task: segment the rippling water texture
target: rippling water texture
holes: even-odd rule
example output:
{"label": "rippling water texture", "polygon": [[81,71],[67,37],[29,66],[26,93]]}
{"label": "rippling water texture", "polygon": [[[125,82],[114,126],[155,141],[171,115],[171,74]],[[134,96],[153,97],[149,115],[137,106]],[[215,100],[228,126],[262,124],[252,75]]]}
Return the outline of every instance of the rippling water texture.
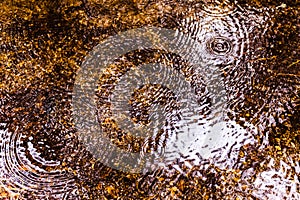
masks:
{"label": "rippling water texture", "polygon": [[[299,167],[300,115],[300,80],[299,76],[300,58],[300,2],[264,1],[190,1],[186,0],[146,1],[135,0],[121,1],[73,0],[51,1],[36,0],[31,2],[15,1],[0,2],[0,199],[300,199]],[[160,32],[152,33],[153,44],[150,48],[134,49],[115,59],[106,66],[97,66],[97,54],[105,51],[98,46],[103,41],[107,49],[122,50],[125,44],[113,42],[107,38],[132,30],[146,27],[152,30],[168,30],[175,34],[171,42]],[[88,119],[92,118],[97,121],[104,137],[122,152],[131,152],[139,158],[136,162],[145,166],[142,170],[134,171],[135,165],[129,170],[123,164],[130,159],[123,154],[116,155],[102,144],[97,134],[84,130],[93,124],[76,124],[78,116]],[[77,89],[85,87],[78,75],[82,70],[88,78],[97,77],[96,87],[89,88],[92,92],[91,96],[77,100],[74,96],[84,97]],[[99,74],[92,74],[93,70],[86,70],[94,64],[100,69]],[[154,160],[143,160],[149,154],[154,155]],[[75,112],[74,104],[83,106]],[[129,45],[140,40],[131,38]],[[88,101],[91,97],[94,104]]]}

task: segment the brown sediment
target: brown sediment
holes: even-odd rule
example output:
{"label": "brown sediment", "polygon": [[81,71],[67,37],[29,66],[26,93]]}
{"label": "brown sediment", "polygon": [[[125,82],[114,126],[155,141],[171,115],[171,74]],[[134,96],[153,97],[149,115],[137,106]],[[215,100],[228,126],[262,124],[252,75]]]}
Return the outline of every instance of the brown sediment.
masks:
{"label": "brown sediment", "polygon": [[[85,57],[97,44],[106,38],[126,30],[150,25],[173,29],[177,28],[181,20],[188,17],[198,10],[197,1],[141,1],[129,0],[123,1],[75,0],[51,1],[34,0],[30,1],[7,1],[1,3],[0,20],[0,121],[8,123],[10,131],[25,134],[25,140],[33,136],[33,144],[43,158],[58,160],[65,164],[56,168],[67,170],[77,186],[77,198],[104,199],[143,199],[228,199],[239,198],[256,199],[252,192],[256,190],[251,184],[257,174],[268,169],[266,160],[271,157],[278,161],[287,161],[291,158],[294,162],[299,162],[300,118],[300,69],[300,48],[299,44],[300,22],[300,8],[299,1],[287,1],[284,5],[279,1],[240,1],[240,6],[250,7],[254,9],[266,8],[270,10],[271,26],[264,36],[263,47],[261,56],[251,61],[255,74],[249,90],[244,90],[243,101],[232,105],[233,115],[230,117],[243,125],[243,119],[261,127],[262,138],[256,138],[259,142],[263,140],[263,136],[268,135],[269,145],[263,149],[258,149],[257,146],[246,145],[241,148],[238,163],[233,169],[222,169],[212,166],[195,166],[190,170],[184,163],[180,166],[185,173],[184,175],[170,167],[170,172],[158,171],[144,175],[124,173],[105,166],[96,160],[77,139],[71,115],[71,96],[76,73]],[[24,199],[35,198],[34,194],[21,191],[19,196]],[[124,141],[131,142],[132,138],[128,135],[121,138],[118,144],[125,146]],[[253,172],[246,181],[241,175],[250,168]],[[44,139],[49,148],[39,146],[39,141]],[[0,196],[6,198],[9,194],[0,188]],[[229,71],[226,76],[229,80],[235,74]],[[142,96],[136,95],[138,100],[147,103],[141,100]],[[292,179],[295,171],[287,176]],[[118,138],[117,132],[111,139]],[[44,170],[52,171],[51,166]],[[199,5],[205,1],[198,1]],[[141,146],[135,146],[136,150]]]}

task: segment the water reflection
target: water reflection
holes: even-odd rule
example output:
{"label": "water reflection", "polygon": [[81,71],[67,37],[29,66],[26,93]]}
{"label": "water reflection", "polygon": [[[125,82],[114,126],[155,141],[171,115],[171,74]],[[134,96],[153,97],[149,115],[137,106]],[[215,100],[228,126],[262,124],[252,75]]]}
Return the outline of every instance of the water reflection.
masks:
{"label": "water reflection", "polygon": [[[294,2],[287,4],[277,1],[270,2],[242,1],[236,4],[226,1],[175,1],[167,1],[155,2],[123,1],[103,4],[99,1],[88,0],[86,1],[39,2],[37,7],[27,3],[4,6],[1,24],[1,80],[0,120],[4,122],[1,126],[0,192],[6,190],[16,194],[21,199],[44,199],[48,197],[60,199],[101,199],[126,198],[203,199],[265,199],[299,199],[299,91],[300,87],[299,72],[299,6]],[[217,66],[223,79],[223,94],[227,94],[223,117],[213,127],[214,134],[204,138],[212,142],[202,145],[203,137],[199,135],[183,137],[168,136],[157,144],[169,147],[169,160],[161,163],[162,168],[143,175],[123,173],[105,166],[94,158],[79,141],[73,128],[70,107],[70,99],[76,71],[87,53],[101,41],[120,32],[149,24],[173,29],[191,36],[199,42],[203,60],[208,66]],[[149,51],[130,53],[122,63],[119,59],[115,64],[121,66],[131,62],[135,65],[155,60],[177,70],[184,66],[184,74],[195,90],[202,115],[211,116],[210,103],[214,98],[208,95],[205,88],[208,83],[214,84],[214,79],[206,80],[203,75],[190,69],[184,60],[166,52],[157,52]],[[130,115],[135,123],[147,123],[148,119],[159,118],[155,113],[148,113],[153,98],[163,105],[169,101],[167,112],[180,114],[174,92],[158,85],[147,85],[135,90],[130,97],[131,106]],[[151,144],[141,143],[141,148],[155,147],[155,142],[150,140]],[[115,143],[122,135],[112,134],[110,138]],[[172,70],[164,71],[161,77],[170,77]],[[110,92],[111,87],[103,85],[103,92]],[[202,124],[198,127],[204,134],[207,128]],[[169,120],[178,123],[180,115],[174,119]],[[46,92],[41,92],[40,88],[46,88]],[[120,147],[126,148],[123,143],[119,143]],[[16,16],[10,16],[13,9]],[[178,155],[178,148],[183,151]]]}
{"label": "water reflection", "polygon": [[[48,161],[40,157],[40,153],[37,152],[30,141],[32,137],[26,142],[26,136],[21,134],[9,132],[7,128],[7,124],[0,124],[1,150],[1,160],[0,164],[1,168],[0,173],[2,183],[6,190],[9,191],[9,195],[24,198],[45,198],[45,196],[50,196],[53,198],[61,199],[64,193],[71,190],[75,187],[73,177],[67,171],[59,169],[61,164],[59,162],[51,160]],[[42,145],[41,141],[40,145]]]}

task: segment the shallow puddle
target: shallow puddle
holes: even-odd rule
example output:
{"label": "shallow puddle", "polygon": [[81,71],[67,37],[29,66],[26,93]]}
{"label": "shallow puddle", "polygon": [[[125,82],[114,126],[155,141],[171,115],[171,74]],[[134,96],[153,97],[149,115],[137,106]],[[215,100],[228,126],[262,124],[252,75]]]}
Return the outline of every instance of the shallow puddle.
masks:
{"label": "shallow puddle", "polygon": [[300,91],[300,50],[299,46],[300,32],[300,2],[214,1],[191,1],[187,0],[145,1],[134,0],[122,1],[75,0],[49,1],[36,0],[31,3],[20,1],[1,3],[0,34],[0,197],[4,199],[300,199],[299,167],[300,113],[299,99]]}

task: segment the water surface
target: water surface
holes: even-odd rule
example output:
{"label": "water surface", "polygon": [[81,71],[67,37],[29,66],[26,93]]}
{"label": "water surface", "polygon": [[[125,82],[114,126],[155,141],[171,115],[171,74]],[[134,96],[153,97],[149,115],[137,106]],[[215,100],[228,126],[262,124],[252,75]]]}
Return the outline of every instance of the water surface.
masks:
{"label": "water surface", "polygon": [[[225,1],[120,1],[105,2],[90,0],[78,1],[37,1],[33,3],[15,2],[1,2],[0,33],[0,97],[0,153],[0,195],[4,198],[35,199],[132,199],[136,198],[163,199],[300,199],[299,168],[299,70],[300,6],[298,2],[265,2],[239,1],[232,3]],[[89,53],[101,42],[124,31],[148,26],[161,27],[185,34],[197,41],[201,66],[193,67],[188,63],[185,56],[168,52],[163,49],[148,49],[132,51],[115,60],[99,78],[98,86],[95,91],[98,119],[105,129],[107,138],[114,144],[126,151],[146,153],[152,149],[165,154],[165,159],[155,161],[156,169],[145,173],[130,173],[114,169],[100,162],[80,138],[83,133],[76,129],[72,107],[73,89],[77,73]],[[148,127],[140,138],[130,133],[130,123]],[[148,63],[160,63],[154,75],[138,67]],[[129,126],[120,126],[122,119],[118,112],[124,112]],[[178,40],[178,45],[185,45],[188,41],[183,37]],[[176,90],[166,84],[176,82]],[[108,152],[103,159],[110,159],[112,155]],[[145,81],[150,74],[154,81]],[[129,107],[121,107],[127,101]],[[144,82],[139,82],[142,77],[146,77]]]}

